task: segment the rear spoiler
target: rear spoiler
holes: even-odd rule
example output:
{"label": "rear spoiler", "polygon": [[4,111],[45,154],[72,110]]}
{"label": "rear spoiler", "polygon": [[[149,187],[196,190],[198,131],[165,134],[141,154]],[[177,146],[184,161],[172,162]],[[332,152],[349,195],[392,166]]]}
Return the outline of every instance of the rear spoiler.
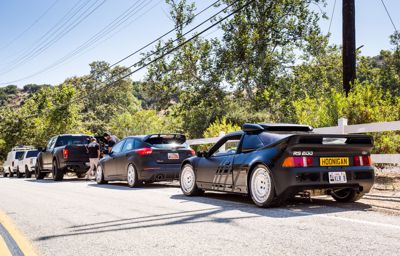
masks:
{"label": "rear spoiler", "polygon": [[307,125],[291,124],[280,123],[272,124],[260,124],[250,123],[246,123],[242,125],[242,129],[244,132],[251,133],[255,133],[264,131],[277,132],[311,132],[313,131],[313,127]]}
{"label": "rear spoiler", "polygon": [[[153,141],[162,140],[172,140],[177,142],[178,143],[182,144],[186,142],[186,136],[182,134],[179,134],[176,133],[172,134],[151,134],[146,136],[143,140],[143,141],[147,142],[150,140],[155,140]],[[151,143],[154,144],[164,144],[162,143]]]}
{"label": "rear spoiler", "polygon": [[368,135],[359,135],[337,134],[304,134],[302,135],[294,135],[290,136],[290,142],[296,144],[312,144],[333,145],[369,145],[373,146],[373,137]]}

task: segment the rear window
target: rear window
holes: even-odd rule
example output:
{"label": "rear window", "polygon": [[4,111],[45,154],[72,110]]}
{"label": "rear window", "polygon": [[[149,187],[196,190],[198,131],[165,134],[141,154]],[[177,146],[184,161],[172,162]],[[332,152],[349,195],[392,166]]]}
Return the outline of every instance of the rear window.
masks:
{"label": "rear window", "polygon": [[15,159],[21,159],[25,151],[17,151],[15,155]]}
{"label": "rear window", "polygon": [[88,142],[89,136],[65,136],[63,137],[59,137],[56,143],[56,147],[71,145],[88,144]]}
{"label": "rear window", "polygon": [[37,156],[39,152],[40,151],[34,150],[36,151],[28,151],[26,157],[27,158],[33,157],[37,157]]}
{"label": "rear window", "polygon": [[289,137],[291,135],[289,134],[282,134],[270,133],[264,132],[259,134],[259,137],[264,144],[266,146],[267,146],[285,138]]}
{"label": "rear window", "polygon": [[153,135],[146,139],[145,142],[151,146],[157,148],[167,149],[172,148],[188,148],[189,146],[185,143],[186,139],[184,135],[176,134],[168,134],[164,135]]}
{"label": "rear window", "polygon": [[263,143],[260,139],[258,135],[245,135],[244,139],[243,140],[242,147],[242,151],[246,152],[247,151],[261,148],[262,146],[263,148]]}
{"label": "rear window", "polygon": [[172,141],[170,143],[162,144],[153,144],[147,143],[151,146],[155,148],[165,149],[180,148],[189,148],[189,145],[185,143],[180,144]]}

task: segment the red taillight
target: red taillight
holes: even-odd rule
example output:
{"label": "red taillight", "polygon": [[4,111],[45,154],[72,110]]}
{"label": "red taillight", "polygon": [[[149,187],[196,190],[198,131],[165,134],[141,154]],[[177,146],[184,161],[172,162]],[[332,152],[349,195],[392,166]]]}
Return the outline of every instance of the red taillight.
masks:
{"label": "red taillight", "polygon": [[67,159],[69,156],[69,150],[67,149],[63,149],[63,155],[64,159]]}
{"label": "red taillight", "polygon": [[372,164],[371,157],[369,156],[354,156],[353,161],[353,165],[356,166],[371,166]]}
{"label": "red taillight", "polygon": [[150,148],[146,147],[146,148],[137,149],[136,152],[141,156],[149,155],[152,154],[152,148]]}
{"label": "red taillight", "polygon": [[309,167],[313,166],[313,157],[286,157],[282,165],[284,167]]}
{"label": "red taillight", "polygon": [[189,151],[192,156],[195,156],[196,154],[195,150],[194,150],[190,148]]}

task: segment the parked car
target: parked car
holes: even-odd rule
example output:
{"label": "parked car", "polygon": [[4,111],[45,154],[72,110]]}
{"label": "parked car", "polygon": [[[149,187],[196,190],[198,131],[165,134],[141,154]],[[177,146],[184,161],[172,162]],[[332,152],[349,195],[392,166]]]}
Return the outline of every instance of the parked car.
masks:
{"label": "parked car", "polygon": [[18,160],[17,169],[17,177],[20,178],[25,174],[25,178],[30,178],[32,174],[35,170],[36,162],[39,151],[36,149],[31,149],[33,150],[28,150],[24,152],[20,159]]}
{"label": "parked car", "polygon": [[71,172],[76,174],[78,178],[84,177],[89,167],[89,162],[87,146],[90,136],[81,134],[64,134],[62,135],[54,136],[49,141],[45,149],[41,150],[37,158],[35,170],[36,179],[42,179],[50,172],[52,172],[54,181],[59,181],[63,180],[64,174],[68,172]]}
{"label": "parked car", "polygon": [[26,151],[31,149],[34,147],[26,146],[19,146],[12,148],[11,152],[8,152],[6,160],[3,165],[3,176],[5,177],[10,176],[8,177],[13,177],[15,173],[18,177],[19,176],[21,175],[17,173],[17,168],[19,159],[22,157],[25,152]]}
{"label": "parked car", "polygon": [[134,187],[144,182],[149,182],[179,179],[180,166],[183,160],[196,154],[185,142],[186,140],[185,136],[181,134],[150,134],[152,135],[126,137],[114,146],[111,153],[104,156],[99,162],[96,172],[96,180],[98,184],[105,183],[109,181],[128,181],[129,187]]}
{"label": "parked car", "polygon": [[345,202],[353,202],[361,198],[365,193],[369,192],[374,182],[374,170],[371,164],[370,152],[373,146],[373,140],[371,136],[364,135],[316,134],[312,132],[312,127],[308,126],[287,124],[244,124],[241,131],[228,134],[219,140],[209,151],[199,152],[196,156],[183,161],[181,170],[180,181],[181,189],[186,196],[200,195],[206,190],[210,190],[244,194],[249,194],[256,205],[262,207],[266,207],[276,204],[296,195],[308,196],[326,194],[331,195],[336,201]]}

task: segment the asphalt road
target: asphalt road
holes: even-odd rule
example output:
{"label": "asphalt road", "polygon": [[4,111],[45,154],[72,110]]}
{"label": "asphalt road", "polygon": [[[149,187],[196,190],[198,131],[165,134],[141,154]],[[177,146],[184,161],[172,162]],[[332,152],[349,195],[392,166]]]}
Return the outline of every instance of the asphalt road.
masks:
{"label": "asphalt road", "polygon": [[[339,204],[327,199],[317,199],[312,202],[298,200],[280,208],[262,209],[255,207],[247,197],[217,193],[208,193],[204,196],[191,198],[183,196],[179,188],[171,185],[154,184],[131,190],[124,184],[98,185],[93,182],[74,180],[55,182],[50,180],[38,181],[31,179],[0,178],[0,210],[6,213],[32,242],[39,255],[265,255],[399,255],[400,247],[400,208],[400,198],[380,198],[392,202],[391,212],[382,212],[373,207],[366,201],[354,204]],[[370,201],[379,200],[379,196],[371,196]]]}

